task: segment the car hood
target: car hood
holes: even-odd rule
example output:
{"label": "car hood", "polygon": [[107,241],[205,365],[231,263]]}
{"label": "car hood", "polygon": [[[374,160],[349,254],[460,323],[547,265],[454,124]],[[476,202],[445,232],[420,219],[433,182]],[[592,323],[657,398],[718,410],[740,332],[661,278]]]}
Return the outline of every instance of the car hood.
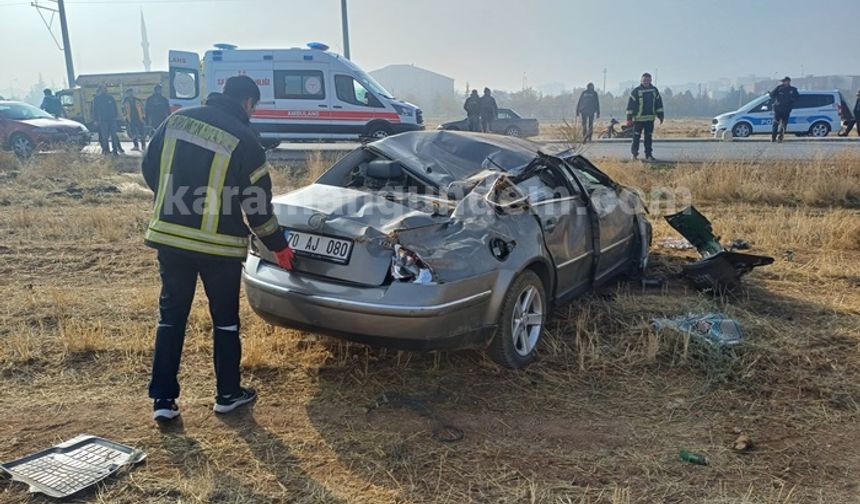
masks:
{"label": "car hood", "polygon": [[81,129],[83,125],[75,121],[62,118],[37,118],[35,119],[21,120],[17,122],[39,128],[48,127],[77,130]]}
{"label": "car hood", "polygon": [[511,174],[517,174],[537,156],[540,148],[538,144],[518,138],[497,135],[470,133],[440,130],[402,133],[368,144],[368,148],[399,162],[416,177],[440,188],[447,188],[452,182],[465,180],[485,170],[501,171]]}

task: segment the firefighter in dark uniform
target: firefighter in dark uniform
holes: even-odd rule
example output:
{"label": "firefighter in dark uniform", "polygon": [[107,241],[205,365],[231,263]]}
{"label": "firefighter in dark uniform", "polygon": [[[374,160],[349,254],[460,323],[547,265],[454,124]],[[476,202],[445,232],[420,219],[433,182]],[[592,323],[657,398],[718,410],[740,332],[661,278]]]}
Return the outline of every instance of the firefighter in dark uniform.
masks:
{"label": "firefighter in dark uniform", "polygon": [[633,132],[631,152],[634,159],[638,159],[640,137],[644,131],[644,147],[646,160],[653,161],[652,140],[655,119],[659,119],[662,125],[664,118],[663,101],[658,89],[651,84],[652,78],[649,73],[644,73],[641,78],[640,85],[632,90],[627,104],[627,124],[633,126]]}
{"label": "firefighter in dark uniform", "polygon": [[159,306],[160,310],[149,395],[154,401],[154,418],[159,421],[172,419],[180,414],[176,402],[180,391],[177,379],[187,320],[191,307],[198,276],[202,279],[213,323],[214,357],[217,391],[214,409],[216,413],[226,413],[256,399],[256,390],[240,386],[239,296],[242,262],[246,255],[250,231],[272,252],[281,268],[291,269],[293,254],[273,213],[270,175],[267,170],[265,152],[250,124],[249,117],[260,98],[260,90],[248,76],[235,76],[227,79],[222,93],[210,93],[204,106],[183,109],[170,116],[156,131],[143,160],[142,171],[147,184],[156,193],[154,210],[145,235],[145,244],[156,249],[162,285]]}
{"label": "firefighter in dark uniform", "polygon": [[786,131],[792,109],[799,96],[798,90],[792,86],[790,77],[787,76],[782,79],[781,84],[768,93],[773,102],[773,110],[774,116],[772,128],[772,137],[771,142],[782,142]]}

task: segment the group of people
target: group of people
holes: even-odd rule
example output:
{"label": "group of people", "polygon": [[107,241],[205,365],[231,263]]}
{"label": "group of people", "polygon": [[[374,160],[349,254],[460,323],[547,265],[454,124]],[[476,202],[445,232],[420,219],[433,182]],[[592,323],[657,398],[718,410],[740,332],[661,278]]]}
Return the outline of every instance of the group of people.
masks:
{"label": "group of people", "polygon": [[498,107],[495,98],[493,97],[489,88],[485,87],[482,96],[478,96],[478,91],[474,88],[466,100],[463,107],[467,114],[468,127],[469,131],[478,132],[489,133],[493,132],[493,123],[496,119],[498,115]]}
{"label": "group of people", "polygon": [[[126,124],[127,133],[133,143],[133,151],[143,151],[146,146],[146,139],[159,125],[165,121],[170,113],[169,101],[162,95],[162,85],[155,85],[152,93],[145,102],[135,96],[134,88],[126,88],[121,105],[123,118]],[[123,152],[118,135],[120,113],[115,99],[108,92],[106,86],[100,85],[93,100],[92,107],[93,123],[97,126],[102,153],[118,155]],[[64,117],[65,113],[60,98],[49,89],[43,89],[44,97],[40,108],[57,117]]]}
{"label": "group of people", "polygon": [[[162,86],[156,85],[153,89],[153,93],[144,102],[135,96],[134,88],[126,88],[122,102],[122,114],[126,124],[127,133],[133,143],[133,150],[137,151],[146,149],[146,137],[165,121],[171,112],[168,100],[162,95]],[[113,153],[115,155],[124,152],[120,144],[118,136],[118,122],[119,114],[116,101],[107,91],[106,86],[100,85],[92,105],[93,119],[98,129],[100,146],[103,154]]]}

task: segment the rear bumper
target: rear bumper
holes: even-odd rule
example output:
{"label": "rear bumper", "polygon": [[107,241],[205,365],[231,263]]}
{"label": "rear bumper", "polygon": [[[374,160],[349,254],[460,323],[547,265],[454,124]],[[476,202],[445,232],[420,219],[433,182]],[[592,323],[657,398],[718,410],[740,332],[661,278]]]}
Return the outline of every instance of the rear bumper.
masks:
{"label": "rear bumper", "polygon": [[245,267],[244,280],[247,297],[253,310],[271,324],[303,329],[371,344],[414,350],[450,349],[483,346],[492,335],[496,318],[491,306],[493,277],[477,278],[442,285],[395,284],[377,287],[356,287],[302,274],[293,274],[249,256]]}

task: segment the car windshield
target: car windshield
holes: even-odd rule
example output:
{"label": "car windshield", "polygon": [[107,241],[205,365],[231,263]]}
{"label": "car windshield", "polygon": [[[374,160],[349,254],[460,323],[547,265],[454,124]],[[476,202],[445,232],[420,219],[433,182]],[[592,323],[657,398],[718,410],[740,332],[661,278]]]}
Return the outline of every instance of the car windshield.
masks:
{"label": "car windshield", "polygon": [[0,116],[6,119],[15,120],[25,120],[43,118],[55,118],[52,115],[38,108],[28,104],[20,103],[12,103],[8,104],[0,104]]}
{"label": "car windshield", "polygon": [[368,74],[361,70],[355,69],[355,78],[363,85],[375,93],[389,99],[393,99],[393,96],[379,83]]}

